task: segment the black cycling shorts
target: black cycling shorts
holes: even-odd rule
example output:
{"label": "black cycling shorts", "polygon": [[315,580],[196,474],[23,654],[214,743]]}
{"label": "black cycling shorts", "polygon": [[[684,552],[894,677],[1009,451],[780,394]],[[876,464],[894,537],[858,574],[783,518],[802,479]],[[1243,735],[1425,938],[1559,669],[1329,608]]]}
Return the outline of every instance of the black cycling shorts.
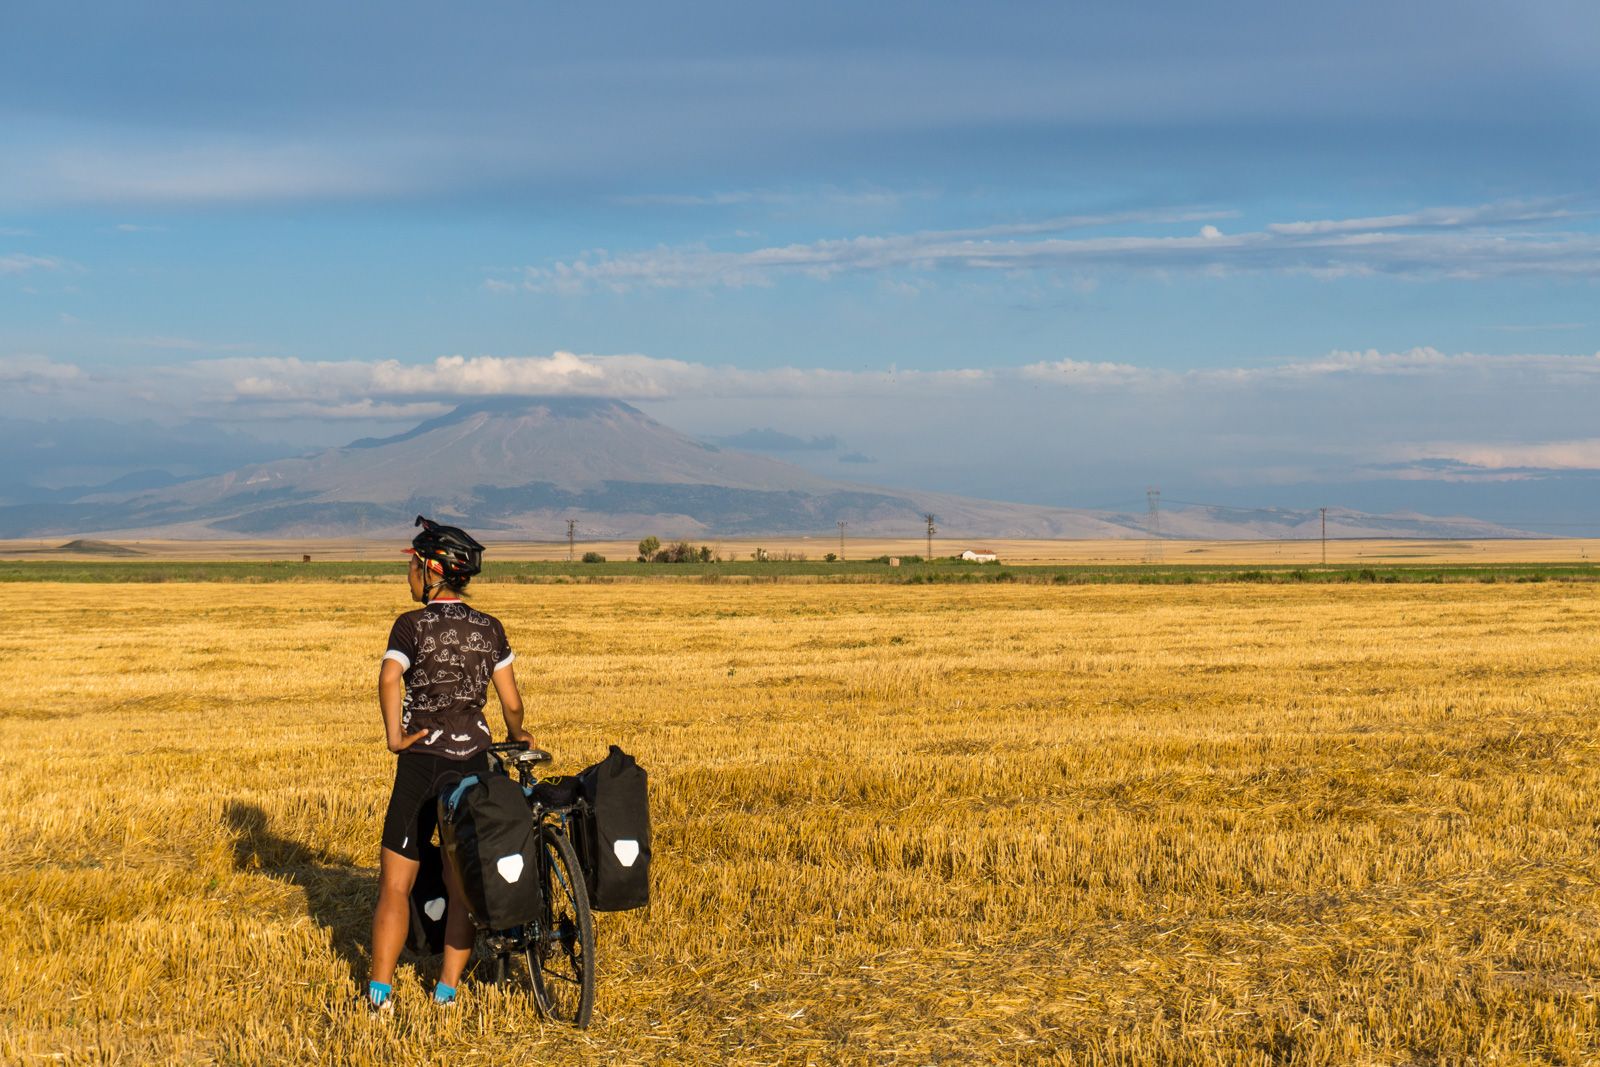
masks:
{"label": "black cycling shorts", "polygon": [[439,794],[453,788],[465,775],[488,772],[489,767],[487,753],[479,753],[467,759],[457,760],[434,754],[406,751],[398,754],[393,789],[385,819],[381,841],[383,847],[412,860],[420,860],[421,843],[432,840],[437,826],[437,803]]}

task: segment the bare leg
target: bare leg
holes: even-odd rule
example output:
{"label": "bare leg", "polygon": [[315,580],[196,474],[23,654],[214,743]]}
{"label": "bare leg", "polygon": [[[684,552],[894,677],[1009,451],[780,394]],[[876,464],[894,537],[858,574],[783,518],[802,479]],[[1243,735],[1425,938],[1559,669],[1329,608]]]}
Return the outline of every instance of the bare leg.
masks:
{"label": "bare leg", "polygon": [[379,897],[373,920],[371,980],[392,985],[394,971],[410,927],[408,898],[421,864],[385,847],[380,853],[380,878]]}
{"label": "bare leg", "polygon": [[457,986],[470,956],[475,937],[475,930],[453,868],[447,861],[444,865],[444,876],[449,896],[446,925],[445,944],[439,982],[452,987]]}

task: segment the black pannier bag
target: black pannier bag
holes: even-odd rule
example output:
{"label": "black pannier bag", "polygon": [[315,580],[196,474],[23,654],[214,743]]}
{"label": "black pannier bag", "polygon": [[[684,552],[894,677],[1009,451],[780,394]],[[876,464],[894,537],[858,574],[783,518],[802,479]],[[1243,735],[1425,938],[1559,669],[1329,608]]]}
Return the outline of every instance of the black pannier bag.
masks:
{"label": "black pannier bag", "polygon": [[409,897],[411,923],[407,946],[414,953],[420,956],[435,955],[443,951],[447,919],[448,894],[443,872],[443,857],[440,849],[429,841],[420,844],[419,869]]}
{"label": "black pannier bag", "polygon": [[591,907],[597,911],[624,911],[648,905],[649,898],[649,871],[651,854],[647,775],[632,757],[613,744],[606,758],[578,774],[579,793],[587,802],[588,810],[584,818],[573,820],[575,843],[585,875]]}
{"label": "black pannier bag", "polygon": [[460,880],[470,915],[480,925],[499,931],[536,920],[541,906],[538,872],[537,831],[522,789],[504,774],[470,775],[439,797],[439,828],[445,856]]}
{"label": "black pannier bag", "polygon": [[579,797],[579,783],[576,775],[562,775],[560,776],[547,776],[538,780],[529,794],[531,799],[546,808],[565,808],[575,805]]}

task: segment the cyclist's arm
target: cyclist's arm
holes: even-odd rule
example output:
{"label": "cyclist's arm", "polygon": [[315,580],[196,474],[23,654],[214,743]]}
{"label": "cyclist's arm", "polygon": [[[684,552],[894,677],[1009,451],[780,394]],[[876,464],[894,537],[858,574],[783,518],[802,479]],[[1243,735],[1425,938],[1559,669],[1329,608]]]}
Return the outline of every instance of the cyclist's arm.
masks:
{"label": "cyclist's arm", "polygon": [[516,682],[513,664],[508,663],[495,671],[492,676],[497,696],[501,705],[509,739],[525,741],[532,743],[532,737],[522,726],[524,708]]}
{"label": "cyclist's arm", "polygon": [[397,753],[409,747],[427,734],[427,730],[419,730],[409,735],[402,733],[401,718],[404,690],[404,669],[398,661],[386,657],[382,662],[378,687],[379,703],[385,729],[387,745],[390,751]]}

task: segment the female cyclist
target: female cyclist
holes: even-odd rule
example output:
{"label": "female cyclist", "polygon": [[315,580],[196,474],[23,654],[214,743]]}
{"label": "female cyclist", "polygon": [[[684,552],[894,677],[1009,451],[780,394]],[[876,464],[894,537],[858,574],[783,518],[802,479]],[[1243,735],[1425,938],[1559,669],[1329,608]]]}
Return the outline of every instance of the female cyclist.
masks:
{"label": "female cyclist", "polygon": [[[410,926],[409,895],[419,870],[420,847],[435,834],[438,795],[469,773],[488,771],[486,749],[493,737],[484,716],[487,692],[492,682],[511,740],[533,741],[522,727],[523,707],[512,667],[514,657],[500,621],[467,605],[462,598],[469,580],[480,571],[483,546],[461,530],[418,516],[415,524],[424,528],[413,540],[408,578],[412,599],[423,606],[400,615],[392,627],[381,665],[378,696],[389,750],[397,754],[395,779],[381,838],[379,898],[372,926],[372,964],[364,1003],[371,1011],[390,1012],[393,974]],[[449,897],[443,963],[433,994],[436,1003],[450,1005],[473,944],[473,927],[453,872],[444,864]]]}

